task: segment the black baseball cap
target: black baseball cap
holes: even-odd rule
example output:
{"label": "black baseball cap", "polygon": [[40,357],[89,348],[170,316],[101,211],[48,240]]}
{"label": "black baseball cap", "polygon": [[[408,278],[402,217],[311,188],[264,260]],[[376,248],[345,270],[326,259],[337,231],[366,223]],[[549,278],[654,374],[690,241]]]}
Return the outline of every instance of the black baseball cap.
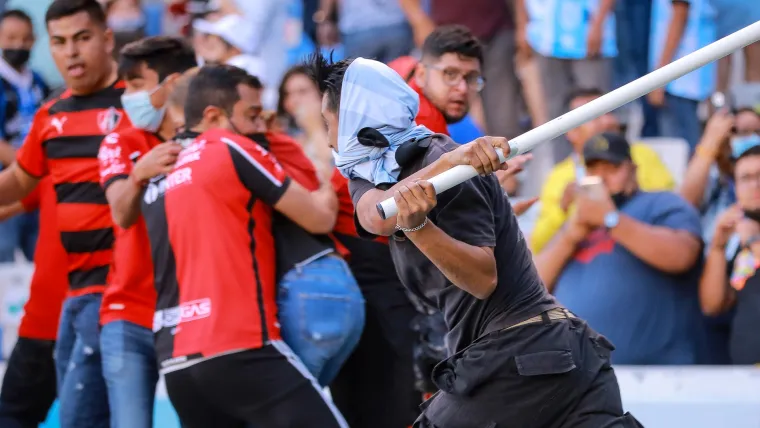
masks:
{"label": "black baseball cap", "polygon": [[583,151],[584,162],[587,164],[591,162],[600,160],[610,162],[614,164],[619,164],[625,161],[632,161],[630,150],[630,145],[624,136],[619,133],[608,132],[597,135],[591,138],[584,144]]}

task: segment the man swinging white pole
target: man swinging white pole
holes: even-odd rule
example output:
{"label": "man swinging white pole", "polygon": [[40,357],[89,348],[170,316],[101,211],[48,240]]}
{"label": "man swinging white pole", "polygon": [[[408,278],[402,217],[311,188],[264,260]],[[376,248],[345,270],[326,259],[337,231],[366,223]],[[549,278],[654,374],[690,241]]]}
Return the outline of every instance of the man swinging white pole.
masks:
{"label": "man swinging white pole", "polygon": [[[543,142],[549,141],[588,121],[610,112],[709,63],[724,57],[735,51],[760,40],[760,22],[756,22],[709,45],[621,87],[595,100],[525,133],[509,141],[510,152],[509,158],[528,152]],[[455,186],[476,176],[477,172],[472,166],[459,165],[428,180],[439,194]],[[394,217],[398,212],[396,202],[392,197],[376,205],[380,215],[384,219]],[[502,163],[506,161],[502,152],[497,150]]]}

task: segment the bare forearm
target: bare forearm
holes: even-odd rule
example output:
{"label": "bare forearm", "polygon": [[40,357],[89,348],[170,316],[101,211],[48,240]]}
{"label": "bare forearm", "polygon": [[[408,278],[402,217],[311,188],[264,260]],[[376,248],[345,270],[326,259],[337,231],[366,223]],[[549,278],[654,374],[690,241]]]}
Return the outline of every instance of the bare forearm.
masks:
{"label": "bare forearm", "polygon": [[610,231],[612,238],[645,263],[661,271],[673,274],[677,274],[685,272],[695,264],[699,256],[700,244],[698,239],[682,231],[675,231],[667,228],[645,224],[621,213],[619,224]]}
{"label": "bare forearm", "polygon": [[112,184],[107,190],[106,194],[111,210],[114,222],[124,229],[131,227],[138,220],[141,210],[140,203],[143,192],[143,188],[135,180],[131,178],[118,181]]}
{"label": "bare forearm", "polygon": [[337,0],[320,0],[319,3],[319,10],[323,12],[328,16],[333,13],[336,9],[337,5]]}
{"label": "bare forearm", "polygon": [[24,208],[21,202],[16,202],[11,204],[7,205],[0,206],[0,222],[5,221],[11,218],[24,212]]}
{"label": "bare forearm", "polygon": [[711,247],[707,257],[702,275],[700,279],[699,288],[700,305],[704,314],[710,316],[718,315],[730,308],[733,303],[733,292],[728,283],[727,274],[727,262],[725,256],[725,249],[718,247]]}
{"label": "bare forearm", "polygon": [[20,169],[16,163],[12,163],[9,167],[0,172],[0,205],[7,205],[21,200],[33,190],[39,181],[39,179],[30,176]]}
{"label": "bare forearm", "polygon": [[683,183],[681,186],[680,193],[683,198],[695,207],[698,208],[702,205],[705,189],[707,185],[712,165],[711,161],[698,154],[693,156],[688,166]]}
{"label": "bare forearm", "polygon": [[473,246],[454,239],[432,223],[428,223],[423,229],[407,234],[407,238],[411,240],[415,245],[454,285],[479,299],[487,299],[496,287],[497,279],[497,268],[492,249]]}
{"label": "bare forearm", "polygon": [[673,59],[682,39],[686,27],[689,10],[689,5],[686,3],[673,3],[673,12],[670,24],[668,29],[663,51],[658,64],[658,67],[662,67],[670,63]]}
{"label": "bare forearm", "polygon": [[382,219],[379,214],[376,207],[378,203],[393,197],[394,193],[403,186],[418,179],[427,180],[451,168],[451,166],[443,157],[439,159],[406,179],[402,180],[386,191],[376,189],[366,192],[359,201],[357,205],[356,210],[361,226],[367,231],[373,234],[381,236],[389,236],[394,232],[396,223],[395,218]]}
{"label": "bare forearm", "polygon": [[576,251],[577,244],[571,240],[564,230],[559,233],[541,253],[534,257],[534,263],[541,278],[549,292],[553,292],[557,280],[568,263]]}
{"label": "bare forearm", "polygon": [[399,3],[405,14],[410,23],[410,24],[414,25],[419,22],[424,20],[429,19],[426,14],[421,4],[421,0],[399,0]]}
{"label": "bare forearm", "polygon": [[0,140],[0,164],[2,167],[6,167],[12,164],[15,160],[15,149],[9,144],[5,140]]}
{"label": "bare forearm", "polygon": [[331,148],[329,146],[327,133],[323,129],[307,131],[307,137],[309,146],[312,147],[312,154],[311,158],[316,168],[321,181],[329,181],[332,176],[334,168],[334,162]]}
{"label": "bare forearm", "polygon": [[525,4],[525,0],[515,0],[514,5],[515,3],[515,24],[518,29],[523,29],[527,27],[528,21],[528,16],[527,9]]}
{"label": "bare forearm", "polygon": [[613,9],[615,4],[615,0],[602,0],[599,8],[596,14],[592,17],[592,21],[593,25],[602,25],[609,14]]}

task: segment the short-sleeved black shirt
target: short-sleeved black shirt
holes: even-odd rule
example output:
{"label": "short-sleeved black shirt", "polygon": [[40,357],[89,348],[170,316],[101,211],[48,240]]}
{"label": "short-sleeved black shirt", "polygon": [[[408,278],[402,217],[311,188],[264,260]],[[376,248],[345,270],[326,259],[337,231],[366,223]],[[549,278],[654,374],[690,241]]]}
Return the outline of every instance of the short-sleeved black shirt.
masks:
{"label": "short-sleeved black shirt", "polygon": [[[429,215],[429,220],[454,239],[474,246],[493,247],[498,271],[498,282],[495,290],[489,298],[480,300],[452,284],[416,247],[399,232],[390,239],[390,247],[396,270],[403,284],[424,301],[442,311],[449,329],[447,340],[449,350],[453,353],[461,350],[482,335],[513,325],[559,305],[547,291],[539,277],[525,240],[505,194],[495,176],[483,177],[479,176],[440,194],[436,206]],[[435,135],[425,153],[411,164],[403,168],[400,178],[404,178],[432,163],[445,153],[458,147],[451,139],[443,135]],[[366,192],[376,186],[363,179],[352,179],[349,185],[354,206]],[[367,234],[361,227],[357,222],[357,229]]]}

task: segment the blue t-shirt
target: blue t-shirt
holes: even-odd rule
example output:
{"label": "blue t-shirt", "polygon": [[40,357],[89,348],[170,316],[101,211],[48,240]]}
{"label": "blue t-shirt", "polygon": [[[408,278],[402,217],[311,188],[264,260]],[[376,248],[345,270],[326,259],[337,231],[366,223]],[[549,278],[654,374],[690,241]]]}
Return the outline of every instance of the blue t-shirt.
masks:
{"label": "blue t-shirt", "polygon": [[[612,354],[613,363],[646,365],[657,364],[693,364],[698,361],[704,338],[704,324],[698,302],[699,264],[682,275],[667,274],[647,265],[611,238],[605,229],[598,229],[592,233],[579,249],[558,280],[555,293],[558,300],[574,313],[588,321],[590,326],[611,340],[617,350]],[[697,238],[701,236],[700,218],[697,210],[676,194],[668,192],[645,192],[639,191],[621,209],[621,213],[647,224],[688,231]]]}

